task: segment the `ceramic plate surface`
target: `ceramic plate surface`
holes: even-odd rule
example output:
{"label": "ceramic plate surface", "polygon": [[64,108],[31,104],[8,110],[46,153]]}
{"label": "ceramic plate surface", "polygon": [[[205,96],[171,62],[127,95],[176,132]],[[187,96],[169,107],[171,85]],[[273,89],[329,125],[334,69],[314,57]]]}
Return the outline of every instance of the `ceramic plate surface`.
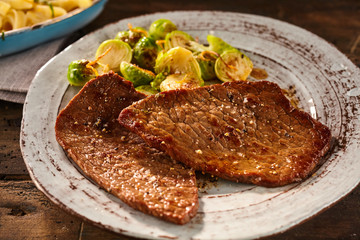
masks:
{"label": "ceramic plate surface", "polygon": [[[86,36],[67,48],[47,63],[37,74],[28,93],[24,108],[21,138],[21,146],[24,159],[34,182],[53,202],[80,217],[115,232],[137,237],[163,239],[244,239],[260,237],[278,233],[304,221],[334,203],[352,190],[359,183],[360,175],[360,131],[359,120],[360,70],[333,46],[315,35],[303,29],[274,19],[244,14],[220,12],[196,12],[173,12],[159,13],[122,20]],[[169,18],[181,29],[188,32],[205,44],[207,34],[212,33],[246,52],[253,61],[256,68],[265,69],[269,76],[267,80],[275,82],[285,89],[292,89],[299,101],[299,106],[330,128],[335,142],[333,151],[322,166],[306,181],[277,188],[268,188],[222,181],[200,188],[200,206],[198,214],[186,225],[180,226],[162,221],[134,210],[87,179],[67,156],[55,140],[54,125],[59,110],[64,107],[79,89],[69,87],[66,77],[68,64],[73,60],[85,58],[93,59],[96,49],[102,41],[114,37],[118,31],[127,29],[129,21],[134,26],[148,27],[152,21],[160,18]]]}
{"label": "ceramic plate surface", "polygon": [[4,36],[0,40],[0,57],[18,52],[35,46],[48,41],[64,36],[85,26],[97,17],[102,11],[107,0],[94,0],[92,6],[83,10],[81,9],[76,9],[64,15],[32,26],[4,32]]}

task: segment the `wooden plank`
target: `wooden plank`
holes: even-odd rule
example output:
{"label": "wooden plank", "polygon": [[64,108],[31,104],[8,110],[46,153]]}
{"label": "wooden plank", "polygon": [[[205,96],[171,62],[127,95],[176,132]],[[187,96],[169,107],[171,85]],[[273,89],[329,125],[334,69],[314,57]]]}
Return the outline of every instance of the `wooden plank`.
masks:
{"label": "wooden plank", "polygon": [[82,221],[64,212],[48,200],[47,197],[40,192],[31,181],[6,181],[0,180],[0,239],[10,239],[14,240],[21,239],[78,239]]}
{"label": "wooden plank", "polygon": [[1,132],[0,137],[0,178],[11,178],[11,175],[23,175],[27,176],[28,174],[27,170],[22,157],[20,147],[19,140],[19,136],[21,124],[22,114],[22,109],[23,105],[9,102],[1,101],[0,108],[0,128]]}
{"label": "wooden plank", "polygon": [[80,238],[78,239],[85,240],[103,239],[110,240],[134,240],[138,238],[134,238],[118,234],[116,234],[107,230],[101,229],[90,224],[86,223],[84,223],[80,233]]}
{"label": "wooden plank", "polygon": [[267,238],[269,240],[296,239],[310,239],[314,240],[319,239],[360,239],[360,185],[343,199],[331,207],[302,224],[283,233]]}

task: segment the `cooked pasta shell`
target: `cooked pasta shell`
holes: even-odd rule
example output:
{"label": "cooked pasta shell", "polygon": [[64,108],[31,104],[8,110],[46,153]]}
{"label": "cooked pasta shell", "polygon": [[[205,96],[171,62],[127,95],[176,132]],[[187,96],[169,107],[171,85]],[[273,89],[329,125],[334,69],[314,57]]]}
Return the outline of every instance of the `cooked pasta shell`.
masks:
{"label": "cooked pasta shell", "polygon": [[38,14],[46,19],[50,19],[51,18],[61,16],[67,13],[63,8],[57,7],[55,6],[51,7],[48,5],[37,5],[34,7],[34,11],[37,15]]}
{"label": "cooked pasta shell", "polygon": [[82,8],[87,8],[91,6],[92,5],[92,1],[90,0],[77,0],[78,4],[79,7]]}
{"label": "cooked pasta shell", "polygon": [[34,0],[1,0],[11,5],[12,8],[18,10],[25,10],[30,9],[32,8],[34,4]]}
{"label": "cooked pasta shell", "polygon": [[0,1],[0,16],[5,16],[8,12],[10,10],[11,6],[10,4],[6,2]]}
{"label": "cooked pasta shell", "polygon": [[11,9],[4,19],[3,24],[5,30],[11,30],[21,28],[25,26],[26,20],[25,14],[23,11],[19,11],[14,9]]}
{"label": "cooked pasta shell", "polygon": [[78,5],[79,5],[77,0],[55,0],[51,1],[52,5],[55,6],[60,7],[66,10],[66,11],[70,11],[78,7]]}

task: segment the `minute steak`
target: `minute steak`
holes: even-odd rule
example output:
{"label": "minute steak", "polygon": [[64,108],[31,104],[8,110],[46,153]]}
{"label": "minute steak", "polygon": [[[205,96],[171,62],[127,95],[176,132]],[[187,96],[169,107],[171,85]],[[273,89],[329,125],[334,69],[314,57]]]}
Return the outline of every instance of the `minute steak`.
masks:
{"label": "minute steak", "polygon": [[206,172],[222,178],[238,182],[255,184],[270,187],[280,186],[299,181],[309,176],[320,163],[321,159],[330,147],[331,133],[329,129],[306,113],[292,106],[277,84],[266,81],[251,82],[247,81],[238,81],[192,89],[173,90],[155,95],[139,101],[124,109],[119,116],[119,122],[130,130],[138,134],[151,146],[168,153],[172,158],[198,170]]}
{"label": "minute steak", "polygon": [[198,207],[198,193],[194,171],[180,163],[173,160],[164,153],[148,146],[139,136],[127,130],[118,123],[117,118],[121,110],[135,101],[142,99],[147,96],[135,91],[131,83],[124,80],[116,74],[110,73],[89,81],[60,113],[57,119],[55,128],[57,140],[66,152],[83,171],[87,175],[103,188],[113,194],[132,207],[146,213],[177,224],[185,224],[195,215]]}

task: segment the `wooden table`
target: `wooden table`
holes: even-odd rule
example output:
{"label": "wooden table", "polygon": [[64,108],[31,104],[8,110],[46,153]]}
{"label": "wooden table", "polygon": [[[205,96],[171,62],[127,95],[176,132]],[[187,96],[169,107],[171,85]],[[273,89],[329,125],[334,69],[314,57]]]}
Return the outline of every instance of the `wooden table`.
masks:
{"label": "wooden table", "polygon": [[[19,137],[23,105],[0,101],[0,232],[0,239],[132,239],[93,226],[76,217],[69,214],[56,206],[37,189],[31,180],[24,164],[19,145]],[[360,67],[360,0],[347,0],[289,1],[285,0],[279,1],[256,0],[252,1],[219,0],[197,1],[147,1],[143,0],[129,1],[110,0],[102,14],[93,22],[82,30],[69,36],[69,44],[81,36],[114,21],[147,13],[175,10],[220,10],[254,14],[267,16],[286,21],[311,31],[335,45],[338,49],[349,57],[356,65]],[[338,203],[309,220],[283,233],[265,239],[360,239],[360,185]]]}

